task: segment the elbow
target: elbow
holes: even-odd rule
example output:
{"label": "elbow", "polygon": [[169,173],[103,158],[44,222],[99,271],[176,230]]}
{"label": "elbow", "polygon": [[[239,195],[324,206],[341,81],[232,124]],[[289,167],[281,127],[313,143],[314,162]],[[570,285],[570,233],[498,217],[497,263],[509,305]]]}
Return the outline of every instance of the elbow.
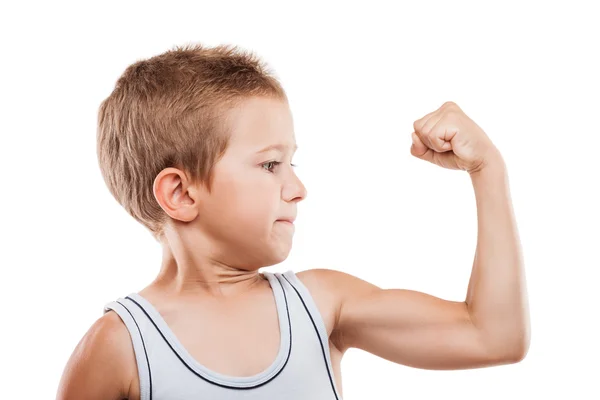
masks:
{"label": "elbow", "polygon": [[529,351],[530,344],[530,340],[529,337],[525,339],[520,341],[517,346],[515,346],[516,350],[515,350],[513,358],[513,362],[516,363],[521,362],[527,355]]}
{"label": "elbow", "polygon": [[489,353],[489,357],[486,363],[488,365],[500,365],[515,364],[520,362],[524,360],[528,352],[528,346],[524,343],[519,343],[517,344],[513,343],[509,344],[505,342],[503,345],[497,347]]}
{"label": "elbow", "polygon": [[496,345],[491,347],[496,350],[491,352],[495,355],[494,359],[501,364],[514,364],[523,361],[529,352],[530,342],[529,334],[522,334],[517,337],[513,336],[510,340],[506,338],[501,341],[496,341]]}
{"label": "elbow", "polygon": [[513,345],[514,351],[514,356],[513,358],[515,363],[520,362],[526,357],[529,351],[531,339],[531,329],[530,324],[531,323],[527,322],[520,331],[520,335],[515,341],[517,345]]}
{"label": "elbow", "polygon": [[516,346],[515,345],[516,349],[512,350],[507,358],[508,363],[509,363],[513,364],[518,363],[524,360],[528,352],[528,346],[526,345],[518,345],[520,346]]}
{"label": "elbow", "polygon": [[530,343],[529,337],[521,338],[512,342],[505,347],[505,360],[511,364],[518,363],[524,360],[527,355],[529,351]]}

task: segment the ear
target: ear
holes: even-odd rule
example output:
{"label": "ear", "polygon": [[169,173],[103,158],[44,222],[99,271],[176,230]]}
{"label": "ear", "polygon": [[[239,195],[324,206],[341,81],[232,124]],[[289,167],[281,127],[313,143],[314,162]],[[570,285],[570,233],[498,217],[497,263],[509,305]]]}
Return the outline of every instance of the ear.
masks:
{"label": "ear", "polygon": [[169,167],[162,170],[156,177],[153,184],[153,193],[156,200],[164,211],[172,218],[176,220],[187,222],[193,221],[198,216],[197,203],[199,200],[199,194],[194,185],[191,185],[190,181],[184,172],[176,168]]}

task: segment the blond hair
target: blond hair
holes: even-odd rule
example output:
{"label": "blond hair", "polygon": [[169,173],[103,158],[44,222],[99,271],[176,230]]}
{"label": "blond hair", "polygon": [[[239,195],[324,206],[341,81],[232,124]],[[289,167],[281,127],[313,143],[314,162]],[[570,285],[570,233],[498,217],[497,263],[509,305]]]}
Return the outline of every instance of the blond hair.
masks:
{"label": "blond hair", "polygon": [[153,182],[159,172],[168,167],[176,167],[188,173],[192,182],[205,184],[210,192],[213,167],[226,150],[230,134],[223,114],[249,97],[261,96],[275,98],[287,101],[287,97],[277,78],[255,54],[232,45],[219,45],[211,48],[197,44],[180,46],[148,59],[138,61],[128,66],[116,83],[114,90],[100,105],[98,114],[97,155],[102,176],[111,193],[132,217],[149,229],[155,239],[160,242],[164,235],[164,227],[169,217],[161,208],[153,195]]}

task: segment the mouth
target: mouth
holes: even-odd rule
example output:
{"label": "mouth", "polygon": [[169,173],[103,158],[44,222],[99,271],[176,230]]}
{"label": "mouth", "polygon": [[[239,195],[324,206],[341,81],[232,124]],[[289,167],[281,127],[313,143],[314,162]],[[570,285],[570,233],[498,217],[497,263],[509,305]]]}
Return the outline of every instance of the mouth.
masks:
{"label": "mouth", "polygon": [[282,219],[275,221],[278,222],[282,222],[287,224],[294,225],[294,220],[288,219]]}

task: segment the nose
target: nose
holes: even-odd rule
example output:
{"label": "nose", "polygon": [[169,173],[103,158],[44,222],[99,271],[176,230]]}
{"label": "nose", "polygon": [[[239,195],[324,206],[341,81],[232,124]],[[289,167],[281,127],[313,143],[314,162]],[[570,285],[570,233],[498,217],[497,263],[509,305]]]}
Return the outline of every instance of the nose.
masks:
{"label": "nose", "polygon": [[307,190],[303,183],[292,169],[289,178],[283,187],[282,192],[282,196],[285,200],[289,202],[294,201],[299,202],[306,198],[307,194]]}

